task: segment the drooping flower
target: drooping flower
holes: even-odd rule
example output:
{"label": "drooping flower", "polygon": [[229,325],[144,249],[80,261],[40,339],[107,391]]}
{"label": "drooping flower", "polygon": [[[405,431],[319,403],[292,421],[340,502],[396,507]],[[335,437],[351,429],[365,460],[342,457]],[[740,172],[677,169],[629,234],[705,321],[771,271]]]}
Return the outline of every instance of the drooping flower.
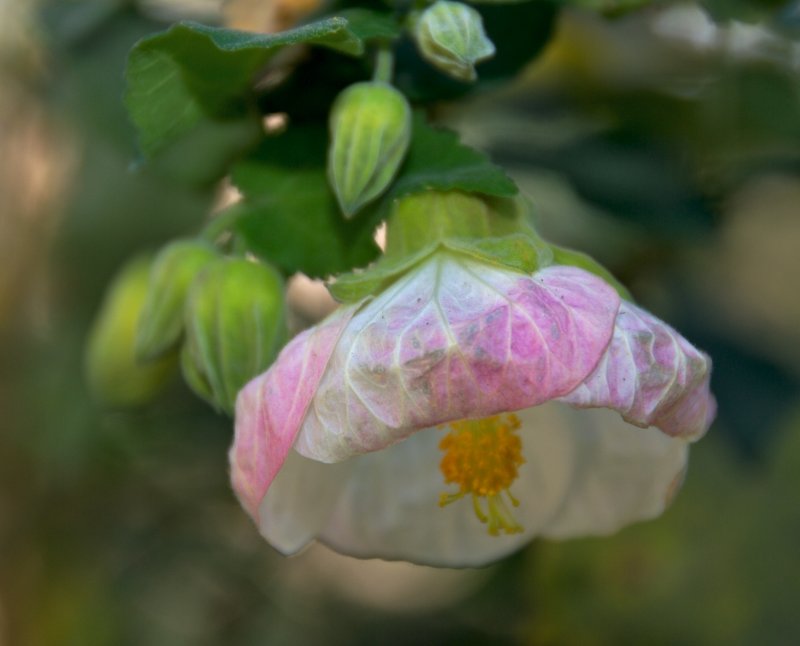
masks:
{"label": "drooping flower", "polygon": [[[398,272],[379,271],[377,293],[347,305],[288,344],[274,365],[242,390],[237,403],[236,436],[230,455],[234,490],[266,539],[284,553],[294,553],[317,537],[343,553],[452,566],[481,565],[505,555],[537,535],[560,537],[611,532],[630,522],[659,515],[671,499],[685,472],[688,443],[705,433],[716,411],[709,389],[710,360],[667,325],[621,297],[613,287],[596,274],[579,267],[547,263],[542,253],[535,271],[523,272],[495,259],[505,257],[502,245],[489,245],[499,256],[486,253],[448,230],[452,243],[420,244],[407,261],[388,261]],[[426,201],[427,209],[460,205],[461,197],[437,201]],[[397,230],[398,238],[416,239]]]}

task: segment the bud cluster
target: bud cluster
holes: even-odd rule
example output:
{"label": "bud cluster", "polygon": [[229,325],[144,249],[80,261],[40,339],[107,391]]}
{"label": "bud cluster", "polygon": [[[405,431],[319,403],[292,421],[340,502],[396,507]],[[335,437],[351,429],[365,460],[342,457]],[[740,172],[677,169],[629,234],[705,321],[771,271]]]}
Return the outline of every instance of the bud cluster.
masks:
{"label": "bud cluster", "polygon": [[94,392],[103,403],[122,406],[143,403],[152,398],[175,368],[179,354],[185,380],[195,392],[217,408],[232,413],[238,392],[244,384],[269,366],[286,337],[283,280],[276,270],[265,264],[242,258],[226,258],[210,243],[200,240],[180,240],[167,245],[152,260],[132,262],[112,285],[91,335],[87,358],[87,373]]}
{"label": "bud cluster", "polygon": [[[241,257],[225,257],[212,243],[198,239],[173,241],[145,264],[142,260],[126,269],[110,291],[91,339],[87,367],[94,390],[110,403],[142,402],[150,397],[179,362],[185,379],[193,390],[216,407],[231,413],[239,390],[244,384],[269,366],[286,337],[283,279],[271,266]],[[387,192],[407,157],[412,137],[412,109],[403,93],[392,86],[393,58],[387,38],[377,50],[374,79],[345,87],[334,102],[329,116],[330,138],[326,167],[329,181],[344,218],[351,218]],[[475,64],[494,55],[495,47],[485,34],[480,13],[468,5],[449,0],[438,0],[422,11],[410,14],[407,24],[423,58],[447,74],[462,81],[476,81]],[[454,204],[459,216],[452,221],[483,219],[487,205],[467,203],[473,210],[459,211],[465,198],[428,196],[424,212],[431,201]]]}

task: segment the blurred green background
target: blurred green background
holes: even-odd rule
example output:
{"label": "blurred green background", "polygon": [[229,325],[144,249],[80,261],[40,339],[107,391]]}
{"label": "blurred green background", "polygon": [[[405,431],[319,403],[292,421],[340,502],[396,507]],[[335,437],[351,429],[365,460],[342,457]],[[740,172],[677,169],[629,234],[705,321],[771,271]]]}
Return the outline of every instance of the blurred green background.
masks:
{"label": "blurred green background", "polygon": [[[126,52],[137,39],[182,16],[265,29],[293,22],[309,2],[230,2],[223,17],[217,0],[102,0],[37,2],[0,0],[0,600],[0,645],[501,644],[796,644],[800,639],[800,412],[798,405],[800,361],[800,3],[752,2],[660,3],[620,14],[625,2],[558,3],[535,33],[550,37],[543,53],[515,80],[457,104],[442,104],[438,115],[509,170],[534,203],[544,234],[597,256],[630,287],[637,299],[713,356],[720,413],[712,432],[694,448],[686,485],[665,516],[607,538],[555,543],[540,541],[496,566],[476,571],[451,571],[341,557],[318,545],[296,558],[283,559],[262,540],[230,492],[226,466],[232,424],[193,397],[177,378],[152,406],[132,411],[106,410],[93,403],[83,379],[82,357],[88,330],[112,275],[130,256],[197,228],[222,197],[219,187],[191,188],[134,166],[135,139],[120,101]],[[613,9],[603,17],[590,9]]]}

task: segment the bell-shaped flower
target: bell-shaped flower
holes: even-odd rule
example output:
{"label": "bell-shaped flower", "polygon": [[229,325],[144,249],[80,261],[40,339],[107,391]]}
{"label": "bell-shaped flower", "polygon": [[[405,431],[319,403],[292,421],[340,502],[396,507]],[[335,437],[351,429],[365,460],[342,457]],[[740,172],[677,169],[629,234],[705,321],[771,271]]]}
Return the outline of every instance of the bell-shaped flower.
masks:
{"label": "bell-shaped flower", "polygon": [[[710,360],[671,328],[624,298],[594,271],[553,262],[549,247],[534,245],[528,249],[532,272],[510,267],[508,258],[527,255],[513,236],[471,246],[461,231],[433,244],[403,249],[408,261],[392,260],[392,239],[417,240],[412,227],[393,227],[390,220],[388,266],[363,274],[363,284],[378,285],[374,294],[341,307],[324,321],[294,338],[268,371],[247,384],[237,400],[235,440],[230,454],[234,490],[266,539],[283,553],[292,554],[316,538],[347,554],[449,566],[483,565],[516,550],[535,536],[564,537],[612,532],[629,523],[660,515],[681,483],[686,467],[688,443],[703,435],[713,418],[716,404],[709,392]],[[414,205],[429,231],[448,229],[430,220],[436,212],[484,203],[468,196],[428,194],[427,203]]]}

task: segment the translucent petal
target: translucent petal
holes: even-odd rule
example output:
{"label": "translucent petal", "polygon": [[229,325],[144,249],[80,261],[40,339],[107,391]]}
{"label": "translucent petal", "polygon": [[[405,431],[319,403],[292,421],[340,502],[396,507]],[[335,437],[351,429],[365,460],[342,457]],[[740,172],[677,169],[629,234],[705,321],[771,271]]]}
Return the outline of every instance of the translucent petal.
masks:
{"label": "translucent petal", "polygon": [[[561,507],[542,532],[543,536],[557,538],[609,534],[628,524],[658,516],[666,508],[682,482],[688,458],[688,444],[684,439],[669,437],[655,428],[642,429],[627,423],[615,412],[603,409],[581,410],[550,404],[547,411],[558,416],[550,421],[553,431],[571,434],[572,460],[574,467],[573,477]],[[526,423],[543,427],[547,422],[539,416],[539,409],[526,416]]]}
{"label": "translucent petal", "polygon": [[514,516],[523,528],[523,533],[492,536],[476,516],[469,496],[441,508],[438,503],[440,494],[448,490],[439,467],[442,455],[437,445],[446,431],[427,429],[388,449],[354,458],[351,477],[320,539],[338,551],[362,558],[378,557],[392,560],[401,559],[430,565],[460,567],[485,565],[518,549],[542,531],[559,507],[569,488],[573,475],[571,436],[565,433],[539,433],[532,437],[524,430],[523,449],[527,463],[521,467],[519,477],[511,492],[520,499],[520,506],[514,509]]}
{"label": "translucent petal", "polygon": [[348,461],[331,465],[304,458],[294,451],[290,451],[282,467],[274,479],[259,506],[257,522],[260,532],[271,545],[286,555],[297,553],[316,537],[325,527],[351,472],[352,462]]}
{"label": "translucent petal", "polygon": [[390,448],[353,459],[351,477],[320,538],[338,551],[364,558],[403,559],[426,564],[455,567],[484,565],[507,555],[539,535],[558,537],[609,533],[628,523],[660,514],[683,474],[687,455],[686,442],[651,429],[634,428],[612,412],[600,410],[573,410],[556,402],[519,412],[525,462],[511,491],[521,504],[512,510],[524,532],[518,534],[491,536],[475,515],[469,496],[443,508],[438,505],[439,494],[447,490],[438,466],[443,454],[437,448],[444,431],[429,428]]}

